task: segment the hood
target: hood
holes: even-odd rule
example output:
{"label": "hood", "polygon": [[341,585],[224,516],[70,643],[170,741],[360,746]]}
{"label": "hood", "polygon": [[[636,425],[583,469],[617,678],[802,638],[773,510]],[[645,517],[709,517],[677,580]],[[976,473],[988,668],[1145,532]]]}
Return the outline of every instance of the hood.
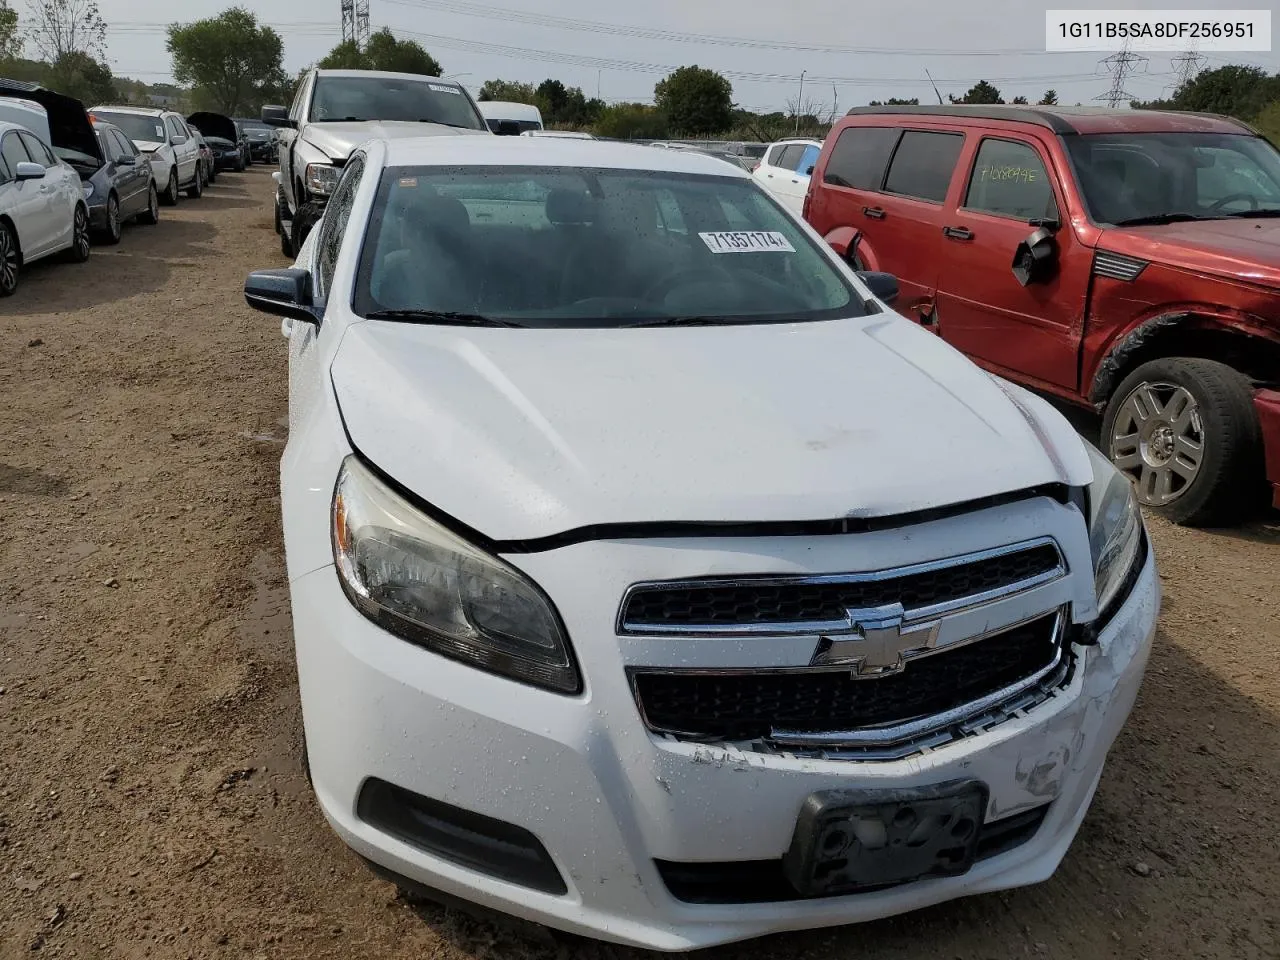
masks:
{"label": "hood", "polygon": [[1211,273],[1232,280],[1243,280],[1280,289],[1280,218],[1239,218],[1108,229],[1099,241],[1099,247],[1200,273]]}
{"label": "hood", "polygon": [[320,122],[307,125],[305,139],[333,159],[345,160],[357,146],[371,139],[399,139],[403,138],[476,134],[489,135],[487,130],[471,130],[432,123],[403,122],[399,121],[370,121],[366,122]]}
{"label": "hood", "polygon": [[659,522],[765,522],[884,516],[958,503],[1053,482],[1086,484],[1092,472],[1082,443],[1059,416],[1036,409],[932,335],[893,315],[854,320],[787,325],[619,330],[464,329],[370,321],[349,328],[331,368],[338,402],[352,443],[379,468],[439,509],[495,540],[534,539],[596,524]]}
{"label": "hood", "polygon": [[70,149],[94,158],[101,165],[104,159],[90,120],[82,102],[35,85],[0,78],[0,96],[12,97],[32,101],[44,108],[48,118],[50,143],[52,147]]}
{"label": "hood", "polygon": [[145,153],[152,153],[166,145],[156,141],[139,140],[135,140],[134,143],[138,150]]}
{"label": "hood", "polygon": [[195,113],[186,118],[189,124],[198,128],[207,137],[218,137],[235,142],[238,138],[235,124],[230,118],[213,112],[204,111]]}

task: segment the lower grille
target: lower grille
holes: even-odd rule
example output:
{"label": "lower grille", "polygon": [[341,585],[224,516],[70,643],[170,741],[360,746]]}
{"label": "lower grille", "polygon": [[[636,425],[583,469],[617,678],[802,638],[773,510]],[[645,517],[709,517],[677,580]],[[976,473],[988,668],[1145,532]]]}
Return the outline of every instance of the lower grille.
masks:
{"label": "lower grille", "polygon": [[[782,902],[804,899],[786,880],[782,859],[772,860],[686,863],[667,861],[655,861],[662,880],[673,897],[683,902],[698,904],[736,904]],[[979,862],[1013,850],[1032,839],[1042,824],[1050,805],[1046,805],[983,825],[979,836],[977,858]],[[859,891],[868,892],[885,887],[880,886]]]}
{"label": "lower grille", "polygon": [[771,672],[741,671],[724,672],[635,670],[631,675],[635,693],[645,724],[653,731],[688,739],[716,742],[770,739],[775,734],[816,734],[890,727],[949,713],[1032,679],[1056,665],[1063,654],[1057,611],[977,641],[908,661],[902,673],[859,679],[848,670],[806,668]]}

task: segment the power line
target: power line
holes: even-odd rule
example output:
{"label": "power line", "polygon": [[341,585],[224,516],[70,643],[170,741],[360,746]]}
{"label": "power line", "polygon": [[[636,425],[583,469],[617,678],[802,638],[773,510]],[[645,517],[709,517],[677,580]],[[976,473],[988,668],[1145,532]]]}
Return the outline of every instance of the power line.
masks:
{"label": "power line", "polygon": [[384,0],[390,4],[435,10],[464,16],[559,29],[634,38],[712,45],[799,52],[848,55],[949,56],[1046,56],[1044,49],[927,49],[864,47],[807,43],[688,32],[544,14],[457,0]]}
{"label": "power line", "polygon": [[1116,108],[1123,102],[1133,100],[1134,96],[1125,89],[1125,81],[1140,66],[1145,67],[1149,58],[1132,53],[1127,42],[1122,49],[1099,62],[1112,75],[1111,89],[1093,99],[1106,102],[1109,107]]}

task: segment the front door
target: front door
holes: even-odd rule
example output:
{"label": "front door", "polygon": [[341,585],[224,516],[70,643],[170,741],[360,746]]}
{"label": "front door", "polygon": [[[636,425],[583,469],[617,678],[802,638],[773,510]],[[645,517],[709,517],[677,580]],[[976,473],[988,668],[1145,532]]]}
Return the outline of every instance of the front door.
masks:
{"label": "front door", "polygon": [[1055,231],[1056,263],[1045,279],[1022,286],[1012,269],[1017,249],[1045,221],[1064,221],[1062,199],[1049,175],[1044,149],[1033,139],[1000,133],[979,139],[966,158],[966,190],[947,210],[937,294],[938,333],[963,352],[1024,382],[1029,378],[1047,385],[1075,390],[1078,384],[1078,352],[1092,262],[1091,250],[1081,245],[1066,221]]}
{"label": "front door", "polygon": [[11,131],[0,140],[0,155],[3,159],[8,179],[5,189],[6,210],[12,217],[18,237],[19,245],[26,259],[31,259],[47,251],[52,245],[54,239],[51,229],[51,219],[48,214],[46,197],[41,193],[41,180],[17,181],[16,176],[18,163],[34,162],[28,153],[17,131]]}

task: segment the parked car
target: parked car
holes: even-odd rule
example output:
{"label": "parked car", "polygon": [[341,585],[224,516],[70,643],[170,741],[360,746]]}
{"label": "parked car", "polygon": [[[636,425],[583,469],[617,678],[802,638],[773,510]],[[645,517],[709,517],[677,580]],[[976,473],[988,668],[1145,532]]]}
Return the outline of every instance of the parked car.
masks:
{"label": "parked car", "polygon": [[280,467],[283,523],[308,763],[319,804],[342,839],[401,886],[472,900],[565,930],[651,949],[686,950],[775,932],[847,923],[1048,879],[1079,828],[1144,671],[1158,612],[1159,580],[1130,484],[1043,399],[989,376],[944,342],[892,312],[893,278],[855,272],[745,174],[700,153],[568,140],[437,137],[369,142],[347,159],[323,219],[291,268],[251,274],[244,287],[249,305],[281,317],[289,344],[290,434]]}
{"label": "parked car", "polygon": [[151,166],[129,138],[115,126],[104,121],[96,121],[94,129],[102,157],[101,165],[87,178],[81,173],[85,183],[85,194],[89,207],[91,226],[104,242],[114,244],[120,242],[123,224],[132,220],[149,225],[157,225],[160,217],[158,192]]}
{"label": "parked car", "polygon": [[724,146],[726,152],[751,159],[757,163],[763,160],[770,145],[763,143],[737,141],[728,143]]}
{"label": "parked car", "polygon": [[1207,115],[1062,107],[887,107],[854,109],[827,140],[808,203],[808,221],[859,264],[897,274],[903,283],[904,311],[989,369],[1009,379],[1104,413],[1103,448],[1137,486],[1140,502],[1176,523],[1230,524],[1253,512],[1267,495],[1280,507],[1280,173],[1280,152],[1242,122]]}
{"label": "parked car", "polygon": [[236,141],[240,149],[242,155],[244,167],[247,168],[252,165],[252,152],[249,141],[248,135],[243,125],[236,121],[235,124],[237,135]]}
{"label": "parked car", "polygon": [[95,106],[89,111],[93,116],[111,123],[123,131],[149,160],[156,183],[161,184],[161,200],[167,205],[176,205],[183,189],[192,200],[203,194],[203,182],[200,176],[200,160],[198,144],[182,116],[171,111],[127,106]]}
{"label": "parked car", "polygon": [[246,135],[242,145],[240,128],[232,118],[214,112],[202,111],[189,115],[186,119],[190,126],[199,128],[212,154],[213,174],[227,170],[242,171],[248,164],[248,143]]}
{"label": "parked car", "polygon": [[280,130],[279,180],[275,204],[275,220],[283,254],[295,258],[314,223],[319,219],[350,152],[366,139],[489,134],[485,121],[470,95],[459,84],[421,75],[359,70],[312,70],[303,78],[291,107],[271,106],[263,107],[263,122]]}
{"label": "parked car", "polygon": [[823,145],[817,140],[785,140],[770,145],[764,158],[754,170],[752,174],[759,184],[794,213],[801,213],[813,170]]}
{"label": "parked car", "polygon": [[518,135],[528,131],[542,131],[544,127],[543,119],[538,108],[532,104],[500,101],[479,101],[478,106],[479,110],[490,130],[495,134]]}
{"label": "parked car", "polygon": [[36,260],[65,251],[69,259],[80,263],[90,256],[90,238],[88,212],[79,175],[68,165],[57,158],[47,144],[24,126],[0,119],[0,296],[12,295],[18,287],[20,270]]}
{"label": "parked car", "polygon": [[736,154],[707,148],[696,151],[706,155],[714,157],[730,164],[748,173],[753,173],[759,163],[745,155]]}
{"label": "parked car", "polygon": [[195,126],[188,124],[188,127],[197,143],[200,159],[200,173],[203,184],[207,185],[217,179],[213,152],[202,132]]}
{"label": "parked car", "polygon": [[260,120],[248,118],[236,118],[236,122],[244,132],[248,141],[251,162],[276,163],[278,159],[277,148],[277,131]]}

